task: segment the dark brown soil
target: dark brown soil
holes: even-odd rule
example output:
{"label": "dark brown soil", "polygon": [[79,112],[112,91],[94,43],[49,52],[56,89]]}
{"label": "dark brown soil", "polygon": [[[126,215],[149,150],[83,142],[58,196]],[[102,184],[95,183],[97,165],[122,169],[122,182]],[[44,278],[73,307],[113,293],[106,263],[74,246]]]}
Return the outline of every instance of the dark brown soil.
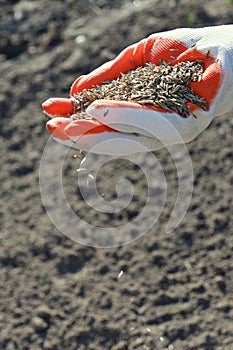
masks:
{"label": "dark brown soil", "polygon": [[[49,136],[46,130],[40,105],[46,98],[54,96],[68,96],[70,84],[78,76],[88,72],[113,57],[125,47],[152,33],[185,26],[192,27],[231,23],[233,19],[233,1],[214,0],[208,1],[161,1],[153,0],[137,1],[111,0],[81,1],[77,0],[57,1],[7,1],[1,0],[0,40],[1,81],[0,98],[1,191],[0,216],[1,220],[0,275],[0,349],[9,350],[50,350],[103,349],[122,350],[126,349],[171,350],[233,350],[233,208],[232,190],[233,184],[233,115],[217,118],[202,135],[188,146],[192,159],[195,178],[193,196],[189,209],[180,226],[171,233],[166,233],[165,227],[176,196],[177,187],[176,168],[165,150],[156,153],[165,173],[168,186],[168,195],[165,208],[157,224],[145,235],[132,243],[122,247],[101,249],[88,247],[74,242],[61,233],[51,222],[43,206],[39,189],[39,169],[42,153]],[[138,214],[145,199],[145,179],[138,168],[123,161],[109,164],[99,181],[106,194],[107,199],[115,198],[114,182],[123,166],[135,187],[135,197],[133,203],[119,215],[112,215],[89,209],[78,193],[74,182],[79,161],[74,159],[70,150],[64,170],[64,186],[67,197],[81,217],[100,227],[124,225]]]}

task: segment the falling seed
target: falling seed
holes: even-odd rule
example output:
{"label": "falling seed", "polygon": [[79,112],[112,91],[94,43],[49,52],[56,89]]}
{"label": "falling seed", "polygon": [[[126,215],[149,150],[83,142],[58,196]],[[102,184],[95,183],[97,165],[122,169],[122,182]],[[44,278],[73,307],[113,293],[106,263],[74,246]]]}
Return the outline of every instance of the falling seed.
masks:
{"label": "falling seed", "polygon": [[185,267],[188,271],[188,272],[192,273],[193,271],[191,264],[187,261],[184,261],[184,265]]}
{"label": "falling seed", "polygon": [[75,170],[77,171],[76,172],[80,173],[78,172],[84,172],[88,170],[85,168],[79,168]]}
{"label": "falling seed", "polygon": [[118,280],[121,278],[124,272],[122,269],[118,275]]}
{"label": "falling seed", "polygon": [[88,174],[88,177],[92,180],[94,181],[95,177],[91,174]]}
{"label": "falling seed", "polygon": [[81,160],[81,162],[82,164],[82,160],[84,159],[84,157],[85,154],[83,150],[80,150],[79,153],[73,155],[74,158],[77,158]]}
{"label": "falling seed", "polygon": [[83,157],[80,163],[81,166],[84,162],[85,162],[87,158],[85,157]]}
{"label": "falling seed", "polygon": [[[203,110],[207,110],[206,102],[204,98],[197,95],[189,86],[190,82],[200,81],[204,70],[203,63],[201,60],[179,62],[173,66],[160,60],[160,65],[148,63],[144,67],[140,67],[125,74],[122,73],[120,77],[114,80],[106,81],[102,85],[94,87],[88,90],[82,90],[79,94],[75,94],[72,98],[75,108],[75,114],[71,117],[74,119],[90,119],[91,117],[86,114],[86,108],[94,101],[100,99],[124,101],[128,101],[135,102],[142,105],[160,107],[169,112],[174,112],[185,118],[191,114],[190,107],[186,104],[189,102],[198,106]],[[104,116],[108,115],[108,109],[105,109]]]}
{"label": "falling seed", "polygon": [[87,187],[89,187],[89,184],[95,180],[94,176],[90,174],[88,174],[86,182],[87,183]]}

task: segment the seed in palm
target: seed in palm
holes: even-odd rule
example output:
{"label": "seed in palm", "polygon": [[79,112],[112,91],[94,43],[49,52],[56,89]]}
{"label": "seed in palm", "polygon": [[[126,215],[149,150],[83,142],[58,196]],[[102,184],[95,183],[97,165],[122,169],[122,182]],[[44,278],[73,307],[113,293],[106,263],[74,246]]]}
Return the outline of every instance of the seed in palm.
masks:
{"label": "seed in palm", "polygon": [[89,89],[84,90],[78,94],[74,95],[73,99],[77,113],[72,117],[75,119],[82,118],[89,118],[85,112],[87,107],[94,101],[100,99],[137,102],[135,103],[151,106],[160,107],[169,112],[176,112],[182,117],[188,117],[191,112],[188,103],[194,104],[205,110],[207,109],[205,99],[197,95],[188,85],[192,82],[202,80],[203,68],[203,62],[199,60],[193,61],[185,61],[172,65],[161,61],[159,65],[149,63],[144,66],[123,74],[117,79],[104,82],[103,84]]}

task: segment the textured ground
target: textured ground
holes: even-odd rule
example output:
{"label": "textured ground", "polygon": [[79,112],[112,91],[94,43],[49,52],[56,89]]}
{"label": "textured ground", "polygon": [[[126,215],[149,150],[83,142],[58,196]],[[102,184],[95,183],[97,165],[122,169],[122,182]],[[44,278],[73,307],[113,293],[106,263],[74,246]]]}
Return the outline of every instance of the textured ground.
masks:
{"label": "textured ground", "polygon": [[[171,350],[233,350],[233,201],[232,197],[233,177],[233,120],[231,115],[215,120],[202,135],[188,146],[192,159],[195,178],[193,196],[189,209],[181,225],[171,233],[166,233],[165,227],[176,197],[177,185],[176,170],[166,151],[161,151],[156,154],[165,173],[168,186],[168,194],[165,208],[159,220],[146,235],[132,243],[123,247],[104,249],[91,248],[75,243],[64,235],[52,224],[43,207],[38,184],[40,160],[49,135],[46,131],[40,105],[49,96],[67,96],[70,84],[77,76],[87,73],[102,63],[114,57],[121,49],[151,33],[186,26],[197,27],[207,25],[231,23],[233,19],[233,1],[150,1],[99,0],[86,2],[77,0],[57,1],[2,1],[0,3],[0,74],[1,78],[0,97],[0,113],[2,122],[0,129],[1,162],[0,247],[0,349],[13,350],[103,349],[122,350],[126,349]],[[106,166],[99,181],[107,199],[115,197],[114,184],[124,171],[135,186],[135,199],[120,215],[110,215],[89,209],[78,193],[74,182],[79,161],[72,158],[75,152],[69,151],[64,170],[64,189],[68,199],[78,214],[92,224],[102,227],[125,224],[138,215],[145,200],[145,179],[139,168],[125,161],[113,162]]]}

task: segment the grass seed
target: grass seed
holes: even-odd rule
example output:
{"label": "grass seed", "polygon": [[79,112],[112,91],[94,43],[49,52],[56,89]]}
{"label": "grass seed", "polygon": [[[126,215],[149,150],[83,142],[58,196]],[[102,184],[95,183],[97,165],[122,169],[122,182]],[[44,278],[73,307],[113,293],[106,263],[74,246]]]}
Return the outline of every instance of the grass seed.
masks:
{"label": "grass seed", "polygon": [[144,66],[120,75],[120,77],[114,80],[110,80],[105,82],[101,85],[88,89],[83,90],[79,94],[75,94],[73,98],[77,113],[73,115],[73,119],[91,118],[85,112],[87,107],[94,101],[100,99],[124,101],[129,101],[144,105],[160,107],[169,112],[175,112],[184,118],[190,115],[190,109],[187,103],[190,102],[205,110],[207,109],[205,99],[197,95],[188,85],[192,82],[201,80],[203,72],[203,62],[199,60],[193,61],[185,61],[172,65],[161,61],[159,65],[149,63]]}

